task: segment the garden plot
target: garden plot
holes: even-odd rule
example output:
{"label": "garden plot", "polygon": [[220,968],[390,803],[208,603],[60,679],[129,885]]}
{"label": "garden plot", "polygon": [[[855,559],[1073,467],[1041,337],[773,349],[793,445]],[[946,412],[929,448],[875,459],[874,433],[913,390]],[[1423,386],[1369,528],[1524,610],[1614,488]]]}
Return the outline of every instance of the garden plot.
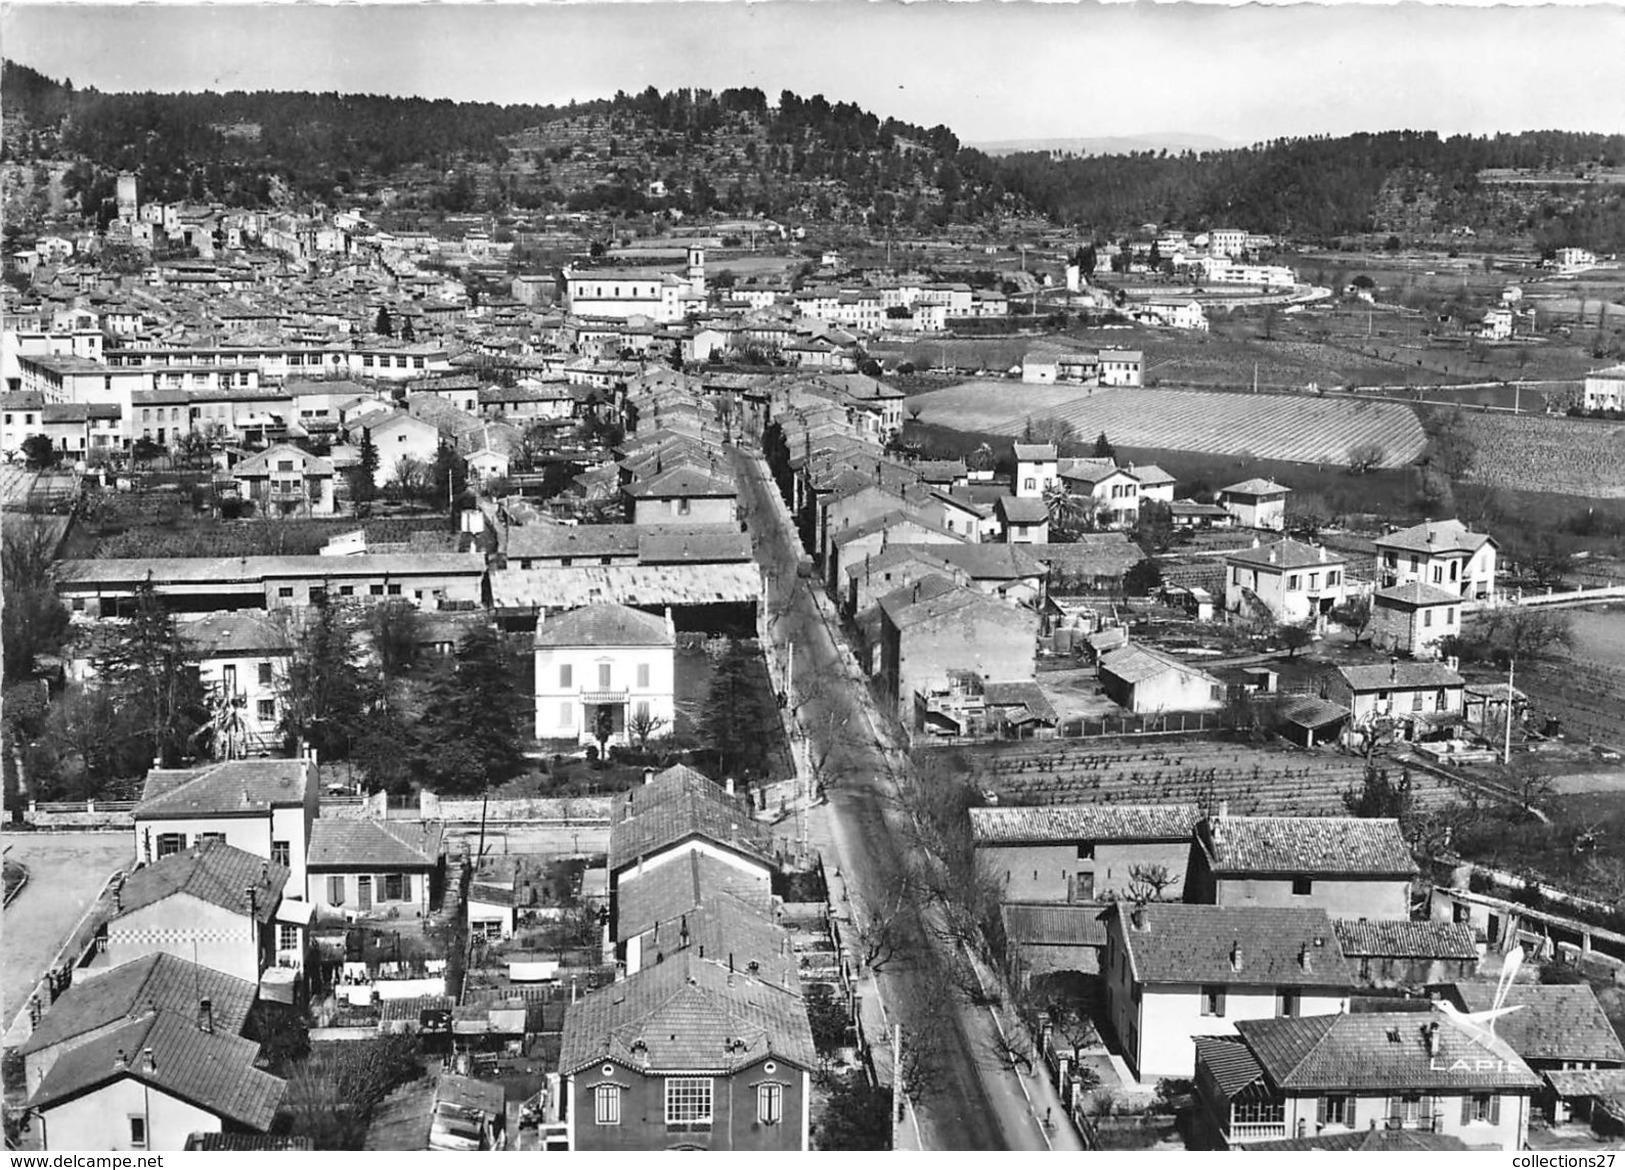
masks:
{"label": "garden plot", "polygon": [[[1225,803],[1234,815],[1347,815],[1342,794],[1361,785],[1364,762],[1347,756],[1261,749],[1213,741],[1168,739],[1159,741],[1095,740],[1070,743],[1051,741],[1029,750],[988,752],[962,751],[957,761],[968,767],[970,782],[983,792],[996,794],[1002,804],[1027,805],[1111,803],[1132,804],[1195,803],[1210,811]],[[1417,771],[1411,777],[1417,808],[1432,809],[1452,804],[1458,795],[1446,782]]]}
{"label": "garden plot", "polygon": [[1501,415],[1467,412],[1463,416],[1479,451],[1478,464],[1470,478],[1476,482],[1496,487],[1604,498],[1625,498],[1625,424],[1577,419]]}
{"label": "garden plot", "polygon": [[958,430],[1019,436],[1029,419],[1055,415],[1070,422],[1079,440],[1086,442],[1103,431],[1117,446],[1188,451],[1308,463],[1343,463],[1350,447],[1371,441],[1384,448],[1383,468],[1406,467],[1421,455],[1427,437],[1413,409],[1407,405],[1304,397],[1158,389],[1039,386],[1007,382],[973,381],[908,399],[907,408],[920,422]]}

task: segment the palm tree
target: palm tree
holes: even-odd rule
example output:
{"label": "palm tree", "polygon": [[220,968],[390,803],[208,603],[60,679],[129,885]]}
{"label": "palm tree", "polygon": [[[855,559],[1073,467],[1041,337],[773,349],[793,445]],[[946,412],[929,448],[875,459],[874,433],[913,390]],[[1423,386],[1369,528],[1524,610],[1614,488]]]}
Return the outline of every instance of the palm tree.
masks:
{"label": "palm tree", "polygon": [[1093,530],[1098,522],[1096,502],[1092,496],[1079,496],[1066,487],[1063,481],[1057,480],[1044,490],[1043,498],[1050,515],[1050,521],[1057,534],[1065,538],[1075,537],[1078,532]]}
{"label": "palm tree", "polygon": [[985,442],[977,447],[967,460],[968,468],[975,471],[990,471],[994,469],[997,461],[996,456],[990,444]]}
{"label": "palm tree", "polygon": [[227,760],[241,758],[246,755],[250,734],[246,711],[246,695],[227,693],[222,685],[210,695],[209,718],[193,735],[194,740],[206,740],[213,758]]}

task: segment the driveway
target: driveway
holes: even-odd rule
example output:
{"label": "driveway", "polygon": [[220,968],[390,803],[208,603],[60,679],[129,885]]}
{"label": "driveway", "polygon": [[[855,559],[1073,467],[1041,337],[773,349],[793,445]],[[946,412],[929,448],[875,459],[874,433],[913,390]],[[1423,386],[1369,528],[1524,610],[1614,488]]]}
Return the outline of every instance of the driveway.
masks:
{"label": "driveway", "polygon": [[130,833],[0,833],[0,844],[7,858],[28,867],[29,883],[4,910],[0,925],[0,1026],[9,1026],[26,1004],[28,996],[113,873],[134,863],[133,844]]}

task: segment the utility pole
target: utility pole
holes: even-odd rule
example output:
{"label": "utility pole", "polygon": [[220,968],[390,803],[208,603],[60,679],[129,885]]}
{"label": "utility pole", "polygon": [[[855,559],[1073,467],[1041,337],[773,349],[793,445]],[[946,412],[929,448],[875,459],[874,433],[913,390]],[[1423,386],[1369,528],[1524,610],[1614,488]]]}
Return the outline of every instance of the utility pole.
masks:
{"label": "utility pole", "polygon": [[906,1101],[902,1059],[901,1024],[893,1024],[891,1042],[893,1066],[893,1097],[894,1105],[892,1113],[892,1151],[897,1150],[899,1136],[906,1106]]}
{"label": "utility pole", "polygon": [[1506,697],[1505,720],[1506,719],[1503,759],[1503,765],[1507,767],[1510,763],[1510,755],[1513,715],[1513,684],[1515,665],[1515,659],[1509,658],[1508,684],[1508,692]]}

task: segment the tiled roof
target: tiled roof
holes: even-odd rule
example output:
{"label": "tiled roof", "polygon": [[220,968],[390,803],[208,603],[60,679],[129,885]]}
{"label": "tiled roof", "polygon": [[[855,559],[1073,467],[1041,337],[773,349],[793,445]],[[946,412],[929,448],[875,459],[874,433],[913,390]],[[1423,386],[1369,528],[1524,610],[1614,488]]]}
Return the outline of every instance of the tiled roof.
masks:
{"label": "tiled roof", "polygon": [[1105,947],[1107,934],[1102,917],[1106,906],[1094,904],[1007,904],[1001,910],[1007,937],[1011,943],[1029,945]]}
{"label": "tiled roof", "polygon": [[272,808],[304,805],[308,785],[314,783],[314,775],[304,760],[238,759],[190,769],[152,769],[145,779],[142,798],[134,813],[136,821],[266,811]]}
{"label": "tiled roof", "polygon": [[1226,1099],[1232,1099],[1263,1076],[1264,1070],[1245,1043],[1235,1036],[1195,1036],[1194,1041],[1198,1063],[1207,1067],[1220,1091]]}
{"label": "tiled roof", "polygon": [[[223,1119],[251,1129],[267,1130],[285,1091],[285,1082],[253,1067],[260,1045],[239,1037],[201,1030],[194,1020],[161,1011],[123,1025],[63,1054],[52,1066],[30,1100],[31,1107],[50,1107],[125,1077],[175,1095]],[[143,1053],[152,1049],[154,1068],[145,1069]],[[128,1060],[125,1069],[116,1068],[117,1054],[122,1051]]]}
{"label": "tiled roof", "polygon": [[1021,524],[1029,524],[1042,523],[1048,520],[1049,514],[1048,508],[1043,500],[1012,496],[1005,496],[1000,498],[997,505],[1008,523]]}
{"label": "tiled roof", "polygon": [[289,876],[288,867],[222,843],[215,842],[177,853],[136,869],[125,878],[118,900],[120,917],[177,894],[185,894],[245,916],[251,912],[246,890],[255,889],[254,913],[261,922],[271,921]]}
{"label": "tiled roof", "polygon": [[740,563],[752,560],[752,547],[749,535],[730,525],[717,525],[704,532],[673,533],[649,532],[640,535],[637,546],[639,563],[647,565],[678,563]]}
{"label": "tiled roof", "polygon": [[665,619],[614,602],[588,606],[545,619],[537,626],[534,644],[539,647],[668,647],[674,645],[674,636]]}
{"label": "tiled roof", "polygon": [[307,1136],[287,1134],[279,1135],[252,1133],[193,1132],[187,1139],[186,1151],[271,1152],[314,1151],[313,1139]]}
{"label": "tiled roof", "polygon": [[[1494,1032],[1527,1061],[1592,1061],[1625,1064],[1625,1049],[1590,985],[1513,984],[1502,1002],[1506,1006],[1518,1005],[1518,1009],[1494,1020]],[[1496,992],[1494,984],[1455,984],[1449,992],[1463,1009],[1472,1012],[1493,1008]]]}
{"label": "tiled roof", "polygon": [[177,633],[198,655],[227,657],[240,654],[259,653],[278,655],[291,653],[293,643],[286,630],[263,616],[247,611],[220,611],[177,623]]}
{"label": "tiled roof", "polygon": [[1292,489],[1268,479],[1252,478],[1220,489],[1222,495],[1243,495],[1258,496],[1289,493]]}
{"label": "tiled roof", "polygon": [[80,979],[50,1007],[19,1050],[26,1055],[106,1027],[118,1021],[134,1019],[156,1010],[174,1013],[195,1024],[202,999],[210,999],[214,1029],[226,1035],[239,1035],[258,991],[253,984],[165,953],[156,953]]}
{"label": "tiled roof", "polygon": [[1326,817],[1211,817],[1198,826],[1197,837],[1215,874],[1264,874],[1409,876],[1417,871],[1396,819],[1384,818]]}
{"label": "tiled roof", "polygon": [[1271,544],[1237,550],[1225,554],[1226,562],[1280,570],[1298,570],[1324,565],[1338,568],[1345,563],[1345,557],[1328,552],[1323,546],[1307,544],[1291,539],[1286,539]]}
{"label": "tiled roof", "polygon": [[609,866],[612,871],[696,835],[731,848],[767,866],[774,865],[771,830],[754,820],[748,803],[690,768],[671,768],[654,776],[650,782],[629,790],[612,803]]}
{"label": "tiled roof", "polygon": [[762,595],[764,586],[761,568],[753,561],[729,563],[706,562],[657,565],[581,566],[496,570],[489,575],[493,602],[498,608],[535,607],[550,609],[572,609],[608,601],[648,607],[756,602]]}
{"label": "tiled roof", "polygon": [[[1486,1031],[1458,1024],[1443,1013],[1396,1012],[1237,1021],[1235,1028],[1274,1085],[1290,1094],[1326,1090],[1373,1090],[1384,1093],[1400,1090],[1455,1090],[1536,1088],[1541,1081],[1506,1042]],[[1425,1036],[1437,1024],[1437,1033],[1432,1051]]]}
{"label": "tiled roof", "polygon": [[1130,475],[1138,481],[1143,486],[1158,486],[1176,482],[1175,477],[1157,465],[1151,464],[1143,465],[1129,465],[1126,469]]}
{"label": "tiled roof", "polygon": [[1098,669],[1103,674],[1109,674],[1130,684],[1137,684],[1171,671],[1206,678],[1206,672],[1173,656],[1147,646],[1130,644],[1103,656]]}
{"label": "tiled roof", "polygon": [[1463,600],[1460,595],[1420,581],[1413,581],[1408,583],[1389,587],[1376,591],[1373,596],[1375,602],[1416,606],[1450,604],[1460,604]]}
{"label": "tiled roof", "polygon": [[1478,954],[1472,929],[1464,924],[1389,920],[1361,920],[1337,919],[1334,926],[1345,954],[1351,957],[1421,958],[1477,960]]}
{"label": "tiled roof", "polygon": [[1317,1135],[1247,1143],[1243,1148],[1248,1152],[1290,1152],[1335,1151],[1409,1153],[1452,1151],[1465,1151],[1473,1149],[1454,1134],[1408,1129],[1367,1128],[1358,1130],[1331,1132]]}
{"label": "tiled roof", "polygon": [[693,468],[681,467],[625,487],[626,493],[636,498],[664,499],[669,498],[732,498],[738,494],[734,484],[722,478],[710,475]]}
{"label": "tiled roof", "polygon": [[853,579],[882,572],[896,565],[912,563],[922,564],[941,571],[945,575],[950,575],[956,570],[932,551],[936,545],[891,544],[877,552],[867,556],[862,560],[845,566],[845,575]]}
{"label": "tiled roof", "polygon": [[772,910],[771,882],[766,875],[754,876],[715,858],[692,851],[687,856],[640,875],[633,871],[622,875],[615,891],[617,942],[640,934],[661,922],[673,921],[706,902],[708,898],[727,897],[739,900],[765,915]]}
{"label": "tiled roof", "polygon": [[282,458],[290,458],[300,465],[301,474],[309,476],[330,476],[335,472],[331,460],[313,455],[289,444],[277,444],[238,463],[232,472],[239,478],[271,474],[273,461]]}
{"label": "tiled roof", "polygon": [[1381,664],[1338,667],[1339,673],[1354,691],[1358,693],[1381,690],[1427,689],[1464,686],[1464,681],[1460,674],[1443,663],[1407,661],[1398,661],[1388,664]]}
{"label": "tiled roof", "polygon": [[1354,984],[1354,969],[1342,953],[1328,914],[1317,908],[1226,906],[1173,903],[1149,903],[1143,907],[1143,928],[1132,926],[1129,908],[1119,904],[1113,911],[1124,916],[1122,933],[1134,979],[1146,983],[1197,983],[1242,985],[1344,987]]}
{"label": "tiled roof", "polygon": [[1050,444],[1038,444],[1014,443],[1013,448],[1015,457],[1018,461],[1037,462],[1053,462],[1057,460],[1058,454],[1057,448]]}
{"label": "tiled roof", "polygon": [[664,919],[648,930],[643,946],[644,964],[663,962],[686,947],[692,949],[697,957],[730,964],[755,978],[799,996],[801,992],[798,963],[788,932],[774,921],[771,914],[728,893],[709,892],[703,903],[673,918]]}
{"label": "tiled roof", "polygon": [[800,997],[709,958],[700,959],[691,948],[584,997],[570,1006],[565,1019],[558,1070],[566,1076],[606,1060],[643,1072],[708,1072],[725,1075],[770,1056],[808,1070],[818,1067],[804,1002]]}
{"label": "tiled roof", "polygon": [[1093,841],[1149,841],[1189,839],[1202,812],[1193,804],[1143,805],[1081,804],[1073,805],[976,807],[969,810],[974,841],[979,845],[1018,843]]}
{"label": "tiled roof", "polygon": [[1345,708],[1312,695],[1301,694],[1286,696],[1280,700],[1276,710],[1282,718],[1298,726],[1311,729],[1318,729],[1347,718],[1350,714]]}
{"label": "tiled roof", "polygon": [[944,560],[965,571],[974,580],[1012,580],[1043,577],[1046,569],[1032,554],[1015,545],[997,544],[944,543],[933,547],[934,553]]}
{"label": "tiled roof", "polygon": [[317,818],[312,824],[307,860],[309,869],[340,869],[369,866],[379,870],[430,869],[438,864],[443,853],[444,825],[438,821],[390,821]]}
{"label": "tiled roof", "polygon": [[1587,1096],[1625,1098],[1625,1068],[1608,1068],[1604,1069],[1543,1070],[1543,1074],[1556,1093],[1566,1098]]}
{"label": "tiled roof", "polygon": [[1457,552],[1474,553],[1492,538],[1486,535],[1472,532],[1459,520],[1427,522],[1377,538],[1375,542],[1378,549],[1391,549],[1422,554],[1439,554]]}

